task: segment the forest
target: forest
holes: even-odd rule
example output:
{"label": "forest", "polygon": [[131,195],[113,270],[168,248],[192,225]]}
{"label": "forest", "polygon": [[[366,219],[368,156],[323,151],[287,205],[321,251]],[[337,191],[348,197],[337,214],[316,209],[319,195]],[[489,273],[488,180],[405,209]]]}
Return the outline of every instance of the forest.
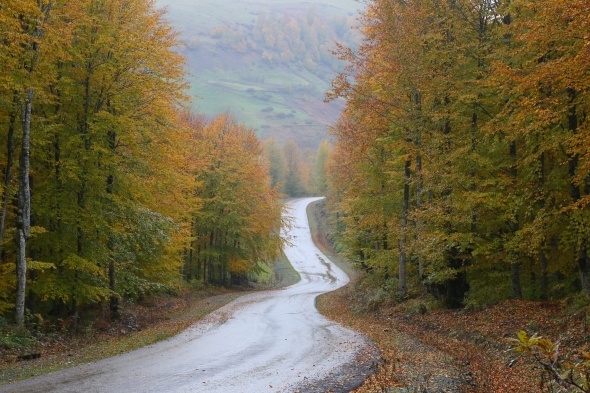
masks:
{"label": "forest", "polygon": [[325,72],[329,70],[338,71],[341,64],[336,57],[331,54],[335,41],[350,45],[357,41],[356,30],[352,29],[354,22],[353,18],[335,16],[330,20],[317,15],[311,7],[305,14],[287,14],[279,15],[262,13],[257,16],[252,26],[244,26],[233,24],[219,24],[211,30],[211,37],[219,48],[235,50],[241,53],[254,52],[256,56],[270,64],[275,63],[284,64],[289,66],[300,65],[312,72]]}
{"label": "forest", "polygon": [[[283,198],[325,194],[331,244],[360,270],[366,285],[355,288],[367,309],[386,302],[401,303],[426,295],[448,309],[478,309],[509,299],[540,301],[568,300],[585,308],[585,330],[590,293],[590,19],[587,0],[464,0],[368,1],[359,21],[363,39],[359,46],[338,43],[335,55],[347,65],[334,79],[325,101],[344,101],[344,111],[331,129],[332,140],[321,142],[317,150],[273,137],[260,141],[256,131],[227,114],[206,116],[190,111],[184,46],[163,13],[150,0],[6,0],[0,6],[0,331],[60,321],[62,329],[78,333],[84,314],[108,322],[118,318],[123,302],[133,303],[157,294],[175,295],[189,286],[245,287],[280,256],[284,242],[280,232],[290,225],[283,208]],[[297,64],[313,74],[323,67],[339,68],[327,52],[332,37],[312,12],[300,17],[259,15],[252,26],[218,25],[209,37],[225,50],[254,52],[268,63]],[[552,343],[525,332],[517,336],[521,351],[554,348]],[[350,20],[334,19],[337,32],[349,38]]]}
{"label": "forest", "polygon": [[121,302],[135,302],[153,294],[176,294],[187,285],[247,286],[251,278],[265,269],[278,257],[284,244],[279,231],[286,226],[282,204],[283,192],[298,196],[310,191],[313,167],[293,141],[284,148],[272,141],[262,143],[251,128],[237,122],[231,115],[206,116],[190,113],[185,78],[185,60],[176,49],[180,46],[177,34],[151,0],[24,1],[17,0],[0,3],[0,174],[0,325],[30,326],[59,320],[66,329],[76,332],[83,316],[89,313],[107,322],[119,316]]}
{"label": "forest", "polygon": [[363,42],[357,52],[341,46],[338,54],[349,66],[335,79],[326,99],[344,98],[347,106],[332,132],[337,141],[328,161],[328,203],[337,232],[334,238],[338,248],[378,282],[380,297],[406,299],[425,289],[450,308],[485,306],[507,298],[541,300],[590,295],[590,121],[590,50],[588,1],[523,0],[503,1],[402,1],[370,0],[361,19]]}
{"label": "forest", "polygon": [[[358,392],[391,391],[391,386],[410,386],[409,391],[527,392],[590,392],[590,361],[588,328],[590,309],[590,20],[587,0],[489,0],[409,1],[369,0],[359,22],[364,39],[357,51],[341,45],[337,54],[349,66],[334,79],[326,100],[345,99],[346,107],[331,132],[336,141],[327,161],[327,213],[317,214],[319,223],[329,217],[329,243],[364,273],[352,290],[320,300],[321,308],[332,318],[369,334],[378,343],[387,361]],[[420,348],[411,348],[415,338],[420,338]]]}

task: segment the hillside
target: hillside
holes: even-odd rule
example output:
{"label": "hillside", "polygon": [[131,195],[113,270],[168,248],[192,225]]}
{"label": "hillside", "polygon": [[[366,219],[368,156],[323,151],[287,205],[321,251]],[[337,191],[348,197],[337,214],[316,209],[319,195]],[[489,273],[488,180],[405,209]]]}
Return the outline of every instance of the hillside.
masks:
{"label": "hillside", "polygon": [[259,136],[264,139],[272,135],[282,142],[293,139],[303,147],[315,148],[327,135],[327,126],[335,122],[343,106],[340,102],[325,104],[323,99],[332,79],[342,66],[330,52],[338,41],[348,46],[356,46],[358,40],[357,31],[352,28],[356,21],[356,14],[361,5],[353,0],[340,1],[326,0],[312,3],[303,1],[242,1],[238,4],[227,0],[217,2],[178,0],[157,0],[158,5],[167,8],[169,19],[178,32],[185,46],[180,49],[188,61],[188,71],[194,110],[209,115],[230,111],[240,121],[256,129]]}

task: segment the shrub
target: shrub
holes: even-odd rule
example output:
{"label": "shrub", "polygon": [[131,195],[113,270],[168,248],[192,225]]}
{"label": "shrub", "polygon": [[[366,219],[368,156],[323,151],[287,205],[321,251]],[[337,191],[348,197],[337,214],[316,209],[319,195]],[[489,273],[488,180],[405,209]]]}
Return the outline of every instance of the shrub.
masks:
{"label": "shrub", "polygon": [[569,358],[562,356],[559,352],[559,343],[555,343],[548,339],[535,335],[530,336],[525,330],[518,332],[517,338],[511,340],[514,344],[513,349],[532,359],[537,365],[541,366],[545,377],[550,381],[549,391],[555,391],[555,388],[559,386],[571,391],[590,393],[590,353],[580,349],[576,354]]}

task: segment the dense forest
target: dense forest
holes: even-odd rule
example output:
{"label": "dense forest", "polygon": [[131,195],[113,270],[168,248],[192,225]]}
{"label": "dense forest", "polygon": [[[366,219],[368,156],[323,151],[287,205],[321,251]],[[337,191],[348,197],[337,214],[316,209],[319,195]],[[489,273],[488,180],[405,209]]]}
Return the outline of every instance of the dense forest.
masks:
{"label": "dense forest", "polygon": [[385,296],[404,299],[425,288],[449,307],[477,307],[509,298],[554,299],[590,293],[590,121],[590,49],[588,5],[587,0],[439,1],[430,0],[404,1],[371,0],[361,19],[364,41],[357,51],[342,47],[338,53],[350,66],[334,80],[328,99],[343,97],[347,107],[332,131],[337,140],[328,160],[329,206],[338,232],[334,240],[358,266],[375,278]]}
{"label": "dense forest", "polygon": [[188,113],[184,67],[176,34],[152,1],[145,0],[15,1],[0,3],[0,179],[0,326],[12,322],[22,326],[37,320],[60,318],[74,332],[86,310],[98,311],[106,321],[118,315],[121,300],[134,301],[153,293],[176,293],[185,281],[229,285],[248,283],[249,277],[276,258],[282,248],[282,192],[286,174],[299,178],[303,156],[288,172],[281,147],[281,165],[270,164],[267,145],[258,140],[253,130],[235,121],[230,115],[207,117]]}

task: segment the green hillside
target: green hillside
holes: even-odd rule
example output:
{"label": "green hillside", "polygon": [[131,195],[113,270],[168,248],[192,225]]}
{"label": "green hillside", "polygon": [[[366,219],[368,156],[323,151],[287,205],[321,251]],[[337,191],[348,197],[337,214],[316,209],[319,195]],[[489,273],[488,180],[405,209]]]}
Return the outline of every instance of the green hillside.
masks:
{"label": "green hillside", "polygon": [[342,107],[341,103],[324,104],[323,99],[333,77],[342,66],[330,52],[338,42],[354,46],[357,40],[355,30],[350,27],[356,23],[356,17],[360,4],[353,0],[326,0],[314,2],[280,0],[236,1],[222,0],[215,2],[200,0],[157,0],[158,4],[168,9],[168,17],[178,31],[185,46],[181,50],[188,60],[188,69],[194,108],[198,112],[211,115],[229,111],[240,121],[254,127],[261,139],[273,135],[281,142],[294,138],[302,147],[315,148],[327,135],[327,126],[335,122]]}

